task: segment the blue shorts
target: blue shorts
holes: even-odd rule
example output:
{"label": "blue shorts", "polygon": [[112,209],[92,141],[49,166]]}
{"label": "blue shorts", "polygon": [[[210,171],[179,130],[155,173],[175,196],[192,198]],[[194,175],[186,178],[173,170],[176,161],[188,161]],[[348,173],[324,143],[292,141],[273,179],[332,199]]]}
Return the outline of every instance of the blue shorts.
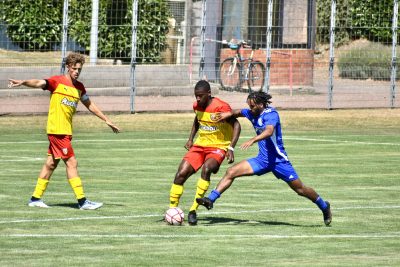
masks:
{"label": "blue shorts", "polygon": [[261,157],[256,157],[254,158],[247,159],[253,170],[255,175],[262,175],[271,172],[275,175],[275,177],[284,181],[288,183],[289,182],[299,179],[298,175],[290,162],[291,161],[279,162],[269,163],[264,161]]}

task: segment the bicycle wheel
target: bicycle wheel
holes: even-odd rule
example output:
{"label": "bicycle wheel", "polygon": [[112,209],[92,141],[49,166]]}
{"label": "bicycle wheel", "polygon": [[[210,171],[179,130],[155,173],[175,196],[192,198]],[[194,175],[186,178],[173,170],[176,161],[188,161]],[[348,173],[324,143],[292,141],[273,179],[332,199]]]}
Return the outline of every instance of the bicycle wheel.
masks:
{"label": "bicycle wheel", "polygon": [[260,62],[259,61],[255,61],[250,64],[249,69],[248,78],[247,82],[248,82],[249,91],[261,91],[263,87],[264,83],[264,79],[265,69],[264,65]]}
{"label": "bicycle wheel", "polygon": [[239,64],[234,64],[235,61],[234,58],[227,58],[221,63],[219,72],[220,79],[220,83],[223,89],[230,91],[232,91],[236,89],[240,81]]}

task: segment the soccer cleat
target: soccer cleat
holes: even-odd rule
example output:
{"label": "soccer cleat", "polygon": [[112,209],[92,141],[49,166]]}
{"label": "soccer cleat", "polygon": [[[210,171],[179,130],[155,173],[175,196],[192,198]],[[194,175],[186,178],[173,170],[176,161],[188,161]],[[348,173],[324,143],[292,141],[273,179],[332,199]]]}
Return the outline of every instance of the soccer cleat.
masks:
{"label": "soccer cleat", "polygon": [[81,204],[79,207],[82,210],[95,210],[103,206],[103,203],[88,201],[90,200],[85,200],[85,201],[82,206]]}
{"label": "soccer cleat", "polygon": [[209,198],[205,197],[203,198],[197,198],[196,201],[199,205],[201,205],[205,207],[209,210],[213,208],[213,203]]}
{"label": "soccer cleat", "polygon": [[195,210],[191,210],[193,211],[189,211],[188,216],[188,221],[189,225],[193,225],[191,226],[197,225],[197,215]]}
{"label": "soccer cleat", "polygon": [[32,201],[31,199],[30,202],[28,204],[29,207],[35,207],[46,208],[50,208],[49,206],[45,204],[42,200],[38,200]]}
{"label": "soccer cleat", "polygon": [[327,207],[323,212],[324,222],[326,226],[329,226],[332,220],[332,215],[330,207],[330,203],[327,201],[326,200]]}

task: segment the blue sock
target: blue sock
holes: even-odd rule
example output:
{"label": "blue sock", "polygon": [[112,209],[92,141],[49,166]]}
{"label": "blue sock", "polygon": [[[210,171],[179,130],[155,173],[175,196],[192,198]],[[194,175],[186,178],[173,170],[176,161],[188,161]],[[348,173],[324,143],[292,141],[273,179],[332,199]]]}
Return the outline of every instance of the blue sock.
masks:
{"label": "blue sock", "polygon": [[325,201],[319,196],[318,195],[317,201],[316,199],[315,203],[319,208],[322,212],[323,211],[327,208],[327,205]]}
{"label": "blue sock", "polygon": [[216,190],[212,190],[208,197],[213,203],[217,200],[215,199],[217,199],[222,195]]}

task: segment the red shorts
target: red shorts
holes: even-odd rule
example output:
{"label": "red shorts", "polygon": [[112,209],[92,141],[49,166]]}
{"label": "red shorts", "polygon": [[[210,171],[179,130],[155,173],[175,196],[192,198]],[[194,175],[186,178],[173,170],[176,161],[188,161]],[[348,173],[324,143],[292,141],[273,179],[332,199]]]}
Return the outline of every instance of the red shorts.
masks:
{"label": "red shorts", "polygon": [[66,159],[73,157],[75,155],[71,144],[72,136],[70,135],[57,135],[49,134],[48,137],[49,142],[50,142],[48,150],[48,155],[52,155],[54,158],[59,159],[59,158]]}
{"label": "red shorts", "polygon": [[186,154],[183,159],[190,163],[190,164],[194,169],[196,172],[204,163],[204,162],[210,158],[214,158],[220,165],[222,163],[225,157],[226,151],[222,149],[209,147],[192,146],[188,152]]}

